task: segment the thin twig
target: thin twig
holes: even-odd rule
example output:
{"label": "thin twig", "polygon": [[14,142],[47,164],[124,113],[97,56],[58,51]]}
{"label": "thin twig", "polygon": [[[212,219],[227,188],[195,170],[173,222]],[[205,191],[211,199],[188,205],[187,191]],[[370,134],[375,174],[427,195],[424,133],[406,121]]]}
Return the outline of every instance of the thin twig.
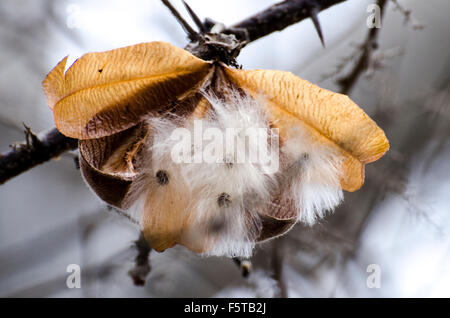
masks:
{"label": "thin twig", "polygon": [[[379,47],[377,42],[380,29],[375,27],[370,29],[368,33],[365,41],[361,48],[362,50],[360,57],[353,68],[347,75],[343,77],[338,80],[338,85],[339,83],[341,93],[348,94],[352,89],[359,78],[369,67],[371,58],[374,51]],[[380,16],[383,17],[388,0],[377,0],[377,4],[380,9]]]}
{"label": "thin twig", "polygon": [[424,25],[417,21],[413,15],[412,17],[412,13],[410,9],[406,9],[402,6],[399,4],[397,0],[391,0],[394,5],[394,10],[396,10],[400,12],[404,17],[404,24],[412,23],[411,24],[414,30],[420,30],[424,29]]}

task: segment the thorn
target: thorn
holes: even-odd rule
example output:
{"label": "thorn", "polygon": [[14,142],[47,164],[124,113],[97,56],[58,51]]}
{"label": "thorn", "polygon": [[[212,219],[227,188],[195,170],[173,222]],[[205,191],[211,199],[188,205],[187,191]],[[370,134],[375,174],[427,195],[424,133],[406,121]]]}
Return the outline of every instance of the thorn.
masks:
{"label": "thorn", "polygon": [[197,15],[187,3],[183,0],[182,1],[186,9],[194,22],[202,33],[206,33],[208,31],[204,24],[202,23],[200,19]]}
{"label": "thorn", "polygon": [[322,31],[320,23],[318,16],[319,10],[315,7],[313,8],[312,8],[310,12],[310,16],[312,20],[319,37],[321,41],[323,47],[325,48],[325,45]]}
{"label": "thorn", "polygon": [[199,40],[200,36],[184,19],[180,14],[172,5],[169,0],[161,0],[164,5],[170,10],[172,14],[182,26],[185,31],[187,34],[189,39],[192,41]]}
{"label": "thorn", "polygon": [[31,131],[30,127],[28,127],[24,122],[23,125],[25,129],[24,131],[26,140],[26,146],[30,148],[34,147],[35,148],[39,147],[41,143],[41,142],[37,136]]}

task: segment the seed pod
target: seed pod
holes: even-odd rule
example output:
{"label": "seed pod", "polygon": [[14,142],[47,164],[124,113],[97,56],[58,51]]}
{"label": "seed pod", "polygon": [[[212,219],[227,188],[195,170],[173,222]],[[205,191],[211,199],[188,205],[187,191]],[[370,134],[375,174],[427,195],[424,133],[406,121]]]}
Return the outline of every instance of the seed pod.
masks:
{"label": "seed pod", "polygon": [[[51,71],[42,84],[58,130],[67,136],[79,139],[81,170],[86,182],[102,200],[118,208],[138,210],[144,235],[151,246],[160,252],[179,243],[198,253],[248,257],[255,243],[283,234],[299,221],[312,224],[342,200],[342,190],[355,191],[364,183],[364,165],[380,158],[390,148],[384,132],[354,103],[346,96],[323,89],[287,72],[263,70],[247,70],[233,69],[219,62],[204,61],[183,50],[163,42],[150,42],[99,53],[87,53],[65,71],[66,57]],[[175,144],[170,134],[178,128],[193,133],[196,120],[223,133],[230,127],[279,129],[279,170],[270,173],[253,163],[229,162],[230,152],[222,164],[174,163],[171,156]],[[263,142],[263,150],[273,158],[267,143]],[[189,143],[189,152],[197,146]]]}

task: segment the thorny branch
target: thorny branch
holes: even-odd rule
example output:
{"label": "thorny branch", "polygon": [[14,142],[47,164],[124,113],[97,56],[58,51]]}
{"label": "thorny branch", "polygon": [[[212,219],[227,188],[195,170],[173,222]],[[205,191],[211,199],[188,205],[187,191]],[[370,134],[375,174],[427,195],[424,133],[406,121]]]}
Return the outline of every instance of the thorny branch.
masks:
{"label": "thorny branch", "polygon": [[78,145],[78,141],[75,139],[69,138],[63,135],[54,129],[47,133],[43,138],[39,138],[31,131],[29,127],[25,126],[25,133],[26,141],[21,144],[11,146],[12,149],[7,153],[0,156],[0,184],[3,184],[7,181],[23,172],[60,155],[66,151],[76,149]]}
{"label": "thorny branch", "polygon": [[238,29],[245,29],[247,33],[247,39],[249,42],[254,41],[273,32],[282,30],[289,26],[308,18],[312,18],[322,42],[323,40],[322,33],[318,23],[317,14],[321,11],[326,9],[336,4],[346,1],[347,0],[291,0],[279,3],[272,6],[267,9],[252,16],[234,25],[233,28]]}
{"label": "thorny branch", "polygon": [[[242,30],[245,30],[246,36],[246,42],[252,42],[273,32],[278,31],[303,20],[312,17],[316,26],[319,26],[317,18],[317,13],[346,0],[286,0],[270,7],[263,11],[240,22],[223,31],[231,34],[235,34],[238,38],[242,36]],[[18,145],[8,152],[0,155],[0,185],[14,177],[36,166],[60,155],[66,151],[72,150],[77,148],[77,140],[66,137],[59,133],[55,128],[40,139],[34,139],[34,143]],[[318,32],[321,37],[322,32],[319,27]]]}

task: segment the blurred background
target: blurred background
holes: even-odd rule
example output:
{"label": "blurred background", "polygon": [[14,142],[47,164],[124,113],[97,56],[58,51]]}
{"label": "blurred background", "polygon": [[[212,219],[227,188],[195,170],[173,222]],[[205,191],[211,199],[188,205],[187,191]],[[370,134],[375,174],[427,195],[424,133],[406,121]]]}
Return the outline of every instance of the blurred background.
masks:
{"label": "blurred background", "polygon": [[[21,175],[0,186],[0,296],[5,297],[384,297],[450,297],[450,105],[449,100],[450,72],[450,2],[446,0],[400,0],[388,2],[370,67],[356,82],[349,94],[385,131],[391,143],[391,150],[380,160],[366,167],[366,184],[358,192],[345,194],[345,201],[335,212],[313,227],[297,225],[287,236],[257,246],[250,277],[243,278],[238,267],[228,258],[200,257],[181,247],[150,255],[151,270],[145,287],[136,287],[127,273],[132,267],[135,253],[132,242],[138,238],[138,227],[108,208],[88,189],[74,163],[76,152],[66,154]],[[185,34],[166,8],[157,0],[105,1],[67,0],[1,0],[0,8],[0,152],[8,151],[9,145],[24,140],[23,122],[35,132],[45,132],[53,127],[52,115],[45,102],[40,83],[51,68],[67,54],[70,62],[86,52],[107,50],[135,43],[162,40],[183,48],[187,43]],[[237,59],[243,67],[286,70],[328,89],[339,91],[338,80],[350,72],[361,52],[360,46],[366,38],[369,0],[348,0],[319,14],[326,45],[323,49],[311,20],[306,20],[248,45]],[[245,0],[211,1],[189,0],[191,7],[203,18],[207,17],[231,25],[277,2],[266,0]],[[78,264],[81,268],[81,289],[69,289],[66,285],[68,264]],[[380,270],[380,285],[375,287],[368,283],[374,267]],[[181,12],[185,12],[179,0],[171,0]]]}

